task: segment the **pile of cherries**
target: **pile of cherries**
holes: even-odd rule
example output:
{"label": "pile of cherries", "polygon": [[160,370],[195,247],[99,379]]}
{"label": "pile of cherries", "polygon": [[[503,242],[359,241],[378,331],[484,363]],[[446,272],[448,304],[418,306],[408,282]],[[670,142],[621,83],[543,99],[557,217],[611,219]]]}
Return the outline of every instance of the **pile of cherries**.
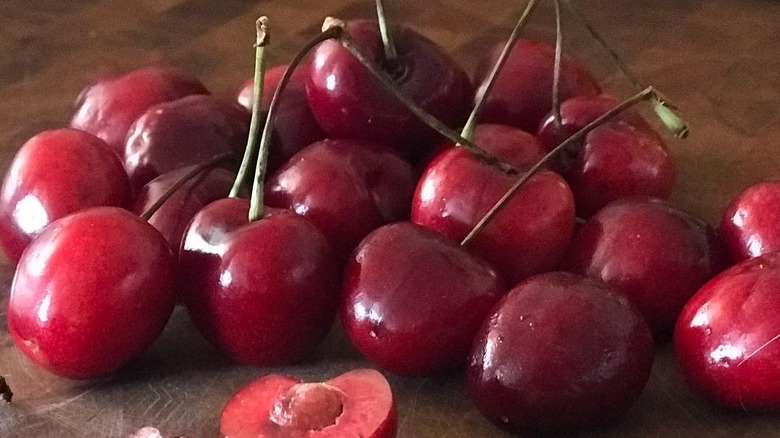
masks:
{"label": "pile of cherries", "polygon": [[[617,422],[638,398],[648,379],[654,356],[654,338],[672,334],[679,365],[691,385],[719,406],[760,411],[780,407],[780,279],[780,205],[780,182],[764,182],[749,188],[729,205],[718,230],[666,202],[677,175],[664,139],[629,105],[649,99],[668,125],[680,124],[666,102],[652,90],[623,102],[604,93],[585,67],[544,42],[515,39],[537,2],[531,1],[509,42],[489,51],[472,79],[439,46],[407,27],[361,20],[342,23],[332,19],[290,65],[264,70],[267,21],[258,20],[257,71],[232,100],[214,96],[196,79],[170,68],[149,67],[101,80],[82,91],[69,127],[43,132],[23,145],[10,167],[0,194],[0,245],[16,268],[7,315],[9,330],[18,348],[32,361],[61,377],[84,379],[115,372],[156,340],[178,302],[183,304],[202,335],[238,363],[264,366],[292,364],[306,358],[330,331],[338,314],[348,339],[377,367],[404,376],[431,376],[466,368],[469,393],[482,414],[506,430],[551,433],[587,430]],[[377,370],[355,370],[323,383],[304,383],[290,376],[269,375],[247,385],[226,404],[220,431],[229,437],[316,436],[396,436],[396,411],[389,384]],[[257,168],[251,188],[245,180],[252,166]],[[137,436],[159,436],[147,428]]]}

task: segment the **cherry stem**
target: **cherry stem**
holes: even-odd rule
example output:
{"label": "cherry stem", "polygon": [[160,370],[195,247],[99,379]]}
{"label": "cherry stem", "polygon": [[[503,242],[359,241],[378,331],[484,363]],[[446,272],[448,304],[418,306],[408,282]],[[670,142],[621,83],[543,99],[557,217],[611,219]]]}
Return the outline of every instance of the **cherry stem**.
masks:
{"label": "cherry stem", "polygon": [[250,201],[249,221],[253,222],[261,218],[264,213],[264,194],[263,189],[267,169],[268,151],[280,97],[288,85],[296,68],[301,64],[307,54],[319,44],[326,40],[338,38],[342,35],[344,29],[336,27],[331,29],[325,29],[318,35],[308,41],[289,63],[273,95],[266,118],[265,124],[259,144],[258,156]]}
{"label": "cherry stem", "polygon": [[269,41],[267,30],[268,24],[267,17],[263,16],[256,21],[256,42],[254,46],[256,50],[253,89],[252,93],[253,101],[250,126],[244,155],[235,180],[228,196],[234,198],[238,196],[244,183],[252,159],[256,153],[257,145],[256,141],[259,131],[261,107],[261,103],[264,85],[265,67],[265,47]]}
{"label": "cherry stem", "polygon": [[379,28],[384,49],[385,57],[385,64],[391,71],[397,67],[397,53],[396,46],[388,25],[388,21],[385,15],[383,1],[381,0],[376,0],[376,6]]}
{"label": "cherry stem", "polygon": [[12,400],[13,394],[10,387],[3,376],[0,376],[0,394],[5,402],[9,404]]}
{"label": "cherry stem", "polygon": [[493,218],[506,204],[510,200],[520,187],[524,184],[554,157],[563,150],[574,143],[580,141],[590,132],[639,102],[658,98],[657,93],[653,87],[648,87],[619,104],[590,123],[563,141],[550,151],[535,164],[516,181],[513,185],[491,208],[479,221],[462,241],[460,246],[468,246],[475,238],[487,225]]}
{"label": "cherry stem", "polygon": [[[576,9],[571,0],[564,0],[569,11],[590,34],[593,39],[607,52],[623,75],[629,80],[636,89],[641,89],[645,88],[639,80],[633,73],[622,59],[609,45],[604,37],[588,22],[584,19],[582,14]],[[655,92],[652,101],[654,111],[666,128],[674,135],[679,138],[686,138],[690,132],[686,122],[676,113],[677,108],[670,104],[660,93]]]}
{"label": "cherry stem", "polygon": [[561,21],[560,0],[554,0],[556,23],[556,39],[554,59],[553,79],[552,90],[552,105],[554,125],[555,129],[559,135],[563,135],[563,128],[560,104],[560,77],[562,57],[563,38]]}
{"label": "cherry stem", "polygon": [[378,79],[381,85],[426,124],[456,144],[460,145],[487,164],[496,167],[504,173],[513,174],[517,172],[513,167],[475,144],[470,140],[466,139],[418,106],[415,102],[402,93],[387,74],[367,57],[350,38],[346,32],[344,22],[329,16],[323,24],[323,30],[340,29],[341,33],[338,37],[341,44]]}
{"label": "cherry stem", "polygon": [[525,10],[516,24],[509,38],[505,44],[499,57],[492,69],[486,81],[485,80],[476,93],[478,99],[461,133],[462,137],[471,140],[473,137],[473,132],[484,108],[484,104],[494,85],[497,77],[507,60],[512,49],[519,38],[525,26],[528,22],[537,5],[537,0],[530,0],[526,6]]}
{"label": "cherry stem", "polygon": [[143,220],[148,221],[167,200],[180,188],[190,180],[201,173],[214,167],[219,163],[228,161],[233,159],[234,155],[231,153],[224,153],[214,156],[214,157],[195,166],[188,172],[178,180],[149,207],[140,217]]}

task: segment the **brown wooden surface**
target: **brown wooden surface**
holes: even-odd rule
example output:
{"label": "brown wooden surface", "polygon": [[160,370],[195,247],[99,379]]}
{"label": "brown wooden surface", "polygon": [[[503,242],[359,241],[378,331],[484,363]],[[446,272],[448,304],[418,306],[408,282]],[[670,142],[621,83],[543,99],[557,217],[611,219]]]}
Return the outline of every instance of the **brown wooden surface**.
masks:
{"label": "brown wooden surface", "polygon": [[[0,172],[6,169],[16,149],[37,131],[65,125],[78,90],[102,74],[160,62],[173,63],[199,76],[216,93],[232,94],[252,70],[253,21],[259,14],[270,15],[273,34],[271,62],[285,62],[302,42],[316,32],[325,14],[347,18],[371,15],[374,2],[338,0],[326,1],[163,0],[109,1],[1,0],[0,5]],[[694,130],[688,141],[669,140],[681,173],[672,202],[714,223],[728,200],[754,180],[780,175],[780,3],[754,0],[671,1],[586,0],[578,2],[643,80],[657,86],[683,109]],[[14,348],[4,321],[12,269],[4,262],[0,268],[0,371],[17,393],[11,406],[0,404],[0,437],[122,437],[145,425],[159,426],[167,435],[217,436],[217,416],[231,393],[254,377],[277,370],[237,366],[224,359],[198,336],[182,311],[177,311],[162,338],[143,356],[115,375],[99,381],[70,381],[53,376],[32,365]],[[780,437],[780,416],[725,413],[709,406],[684,386],[667,344],[661,343],[650,383],[627,419],[612,429],[588,436],[619,437]],[[473,68],[477,55],[508,34],[523,5],[523,1],[431,0],[387,0],[391,14],[443,45],[465,68]],[[465,394],[461,375],[432,379],[390,378],[399,406],[401,437],[484,437],[505,436],[478,414]],[[341,339],[333,335],[307,363],[282,369],[307,379],[322,379],[367,363]],[[625,97],[631,89],[585,33],[567,19],[567,52],[582,58],[608,89]],[[553,34],[551,2],[545,1],[529,30],[532,35],[550,39]]]}

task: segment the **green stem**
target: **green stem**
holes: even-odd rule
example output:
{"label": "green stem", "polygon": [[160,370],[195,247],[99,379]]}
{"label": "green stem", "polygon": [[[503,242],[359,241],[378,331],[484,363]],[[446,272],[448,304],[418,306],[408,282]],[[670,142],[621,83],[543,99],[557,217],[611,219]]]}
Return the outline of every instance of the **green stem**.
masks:
{"label": "green stem", "polygon": [[509,38],[505,44],[499,57],[492,69],[486,81],[484,81],[477,93],[478,99],[460,135],[470,141],[473,137],[473,132],[484,108],[484,104],[496,81],[497,76],[505,64],[513,47],[524,29],[537,5],[537,0],[529,0],[523,13],[514,28]]}
{"label": "green stem", "polygon": [[388,21],[384,12],[383,0],[376,0],[376,7],[379,27],[384,49],[386,66],[392,70],[397,67],[397,53],[396,46],[393,39],[392,34],[389,29]]}
{"label": "green stem", "polygon": [[468,246],[513,196],[520,187],[524,184],[554,157],[568,146],[583,139],[589,132],[605,123],[632,106],[642,101],[657,98],[656,92],[652,87],[648,87],[640,92],[621,103],[596,119],[559,144],[549,152],[532,167],[519,178],[513,185],[493,206],[480,220],[462,241],[461,246]]}
{"label": "green stem", "polygon": [[560,6],[560,0],[554,0],[556,19],[556,39],[554,63],[553,75],[552,98],[552,107],[554,123],[554,127],[559,135],[563,135],[563,128],[560,104],[560,77],[562,57],[563,36],[562,32]]}
{"label": "green stem", "polygon": [[248,138],[243,158],[233,185],[228,197],[237,197],[244,183],[251,162],[256,153],[257,145],[256,141],[259,131],[261,107],[261,103],[264,85],[265,67],[265,47],[268,43],[268,39],[267,27],[268,21],[266,17],[260,17],[256,22],[256,26],[257,36],[255,46],[256,47],[253,92],[253,101],[251,119]]}

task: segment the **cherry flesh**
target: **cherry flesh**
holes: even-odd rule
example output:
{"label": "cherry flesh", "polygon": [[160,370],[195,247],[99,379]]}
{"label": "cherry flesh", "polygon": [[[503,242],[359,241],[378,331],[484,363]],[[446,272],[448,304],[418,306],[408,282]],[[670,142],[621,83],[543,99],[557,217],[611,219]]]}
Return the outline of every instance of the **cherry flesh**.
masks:
{"label": "cherry flesh", "polygon": [[370,232],[383,224],[409,218],[409,207],[416,182],[414,172],[410,165],[388,147],[364,141],[346,140],[324,140],[309,146],[300,152],[267,180],[265,191],[266,204],[273,207],[290,209],[312,221],[326,236],[338,260],[345,260],[357,244]]}
{"label": "cherry flesh", "polygon": [[240,157],[246,145],[250,119],[249,113],[237,103],[209,96],[198,95],[160,104],[152,107],[141,116],[129,130],[124,155],[124,162],[134,190],[140,189],[145,184],[163,173],[186,166],[198,164],[220,154],[233,152]]}
{"label": "cherry flesh", "polygon": [[777,313],[780,302],[780,253],[769,253],[733,266],[704,285],[685,306],[675,327],[674,342],[677,363],[690,384],[711,401],[720,406],[742,410],[777,410],[780,406],[780,346],[777,341],[780,333],[780,318]]}
{"label": "cherry flesh", "polygon": [[113,207],[97,207],[70,215],[51,224],[30,245],[20,260],[12,286],[7,316],[9,331],[19,349],[30,359],[51,372],[65,377],[82,379],[99,376],[116,370],[132,359],[153,342],[162,331],[174,308],[175,296],[173,285],[175,264],[174,258],[164,238],[152,227],[131,212]]}
{"label": "cherry flesh", "polygon": [[[515,126],[527,132],[535,132],[541,121],[552,109],[552,94],[554,59],[554,48],[544,42],[520,39],[514,46],[504,66],[497,77],[492,91],[486,98],[482,115],[480,121],[488,123],[497,123]],[[568,57],[564,57],[561,64],[559,94],[561,102],[579,95],[591,96],[600,94],[600,88],[597,82],[583,66]],[[488,79],[490,71],[502,52],[504,42],[493,47],[486,57],[482,59],[476,70],[475,84],[483,84]]]}
{"label": "cherry flesh", "polygon": [[179,274],[182,297],[194,323],[203,336],[239,363],[261,365],[281,365],[299,361],[312,351],[326,336],[334,320],[339,300],[338,275],[331,250],[321,232],[306,219],[286,210],[269,210],[263,219],[248,223],[249,200],[229,197],[213,202],[194,216],[184,237],[179,257]]}
{"label": "cherry flesh", "polygon": [[491,266],[467,252],[435,231],[407,222],[399,222],[381,227],[367,236],[356,249],[346,268],[341,308],[341,315],[346,334],[355,346],[371,361],[396,374],[409,375],[431,375],[464,366],[476,331],[489,310],[505,290],[503,281]]}
{"label": "cherry flesh", "polygon": [[[328,137],[358,139],[396,146],[407,156],[420,156],[425,153],[411,149],[433,136],[433,131],[384,89],[368,70],[337,41],[326,41],[318,46],[313,57],[307,89],[310,106],[314,115]],[[398,54],[396,65],[385,67],[401,91],[428,112],[450,127],[456,126],[465,121],[471,104],[472,86],[466,73],[436,44],[407,27],[390,26]],[[384,53],[377,23],[363,20],[347,22],[347,30],[359,48],[379,65],[384,64]]]}
{"label": "cherry flesh", "polygon": [[712,228],[702,221],[659,200],[644,198],[618,200],[610,204],[588,220],[575,236],[569,249],[565,266],[572,272],[599,278],[630,299],[641,312],[654,332],[658,333],[670,331],[684,305],[699,288],[723,268],[724,254]]}
{"label": "cherry flesh", "polygon": [[397,416],[390,385],[380,372],[369,369],[357,369],[321,383],[303,383],[299,378],[283,375],[270,375],[259,378],[240,389],[228,402],[222,412],[220,420],[220,434],[234,438],[269,438],[286,437],[337,438],[346,437],[391,438],[396,436]]}
{"label": "cherry flesh", "polygon": [[76,110],[70,122],[71,127],[89,132],[106,141],[119,157],[123,156],[128,129],[146,110],[154,105],[175,100],[194,94],[210,94],[199,80],[168,67],[153,66],[136,70],[123,74],[102,79],[82,91],[76,103]]}
{"label": "cherry flesh", "polygon": [[0,243],[6,255],[12,263],[17,263],[28,244],[51,223],[69,214],[92,207],[101,206],[127,207],[130,202],[130,185],[122,164],[108,145],[104,141],[86,132],[67,128],[43,132],[28,140],[17,153],[6,175],[0,194]]}
{"label": "cherry flesh", "polygon": [[722,238],[728,250],[732,262],[737,263],[750,258],[773,252],[780,251],[780,182],[769,181],[755,184],[747,188],[732,201],[724,213],[719,229]]}
{"label": "cherry flesh", "polygon": [[622,417],[638,398],[648,380],[653,361],[654,349],[652,334],[644,320],[626,299],[598,280],[567,273],[553,272],[528,278],[505,295],[487,318],[477,335],[468,370],[468,385],[472,399],[480,411],[490,420],[502,427],[516,432],[531,431],[547,433],[576,432],[612,423]]}

